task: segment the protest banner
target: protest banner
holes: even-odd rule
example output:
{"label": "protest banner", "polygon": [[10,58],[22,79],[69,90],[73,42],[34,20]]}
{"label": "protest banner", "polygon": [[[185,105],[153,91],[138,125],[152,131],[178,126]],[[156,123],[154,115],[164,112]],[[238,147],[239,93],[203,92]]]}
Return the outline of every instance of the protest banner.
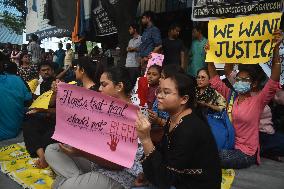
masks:
{"label": "protest banner", "polygon": [[100,93],[82,88],[77,86],[60,83],[58,86],[58,90],[56,104],[56,126],[54,134],[52,138],[58,141],[102,158],[128,168],[132,167],[138,147],[137,137],[135,123],[137,115],[138,107],[109,96],[104,95]]}
{"label": "protest banner", "polygon": [[[281,85],[284,85],[284,44],[283,41],[280,45],[279,53],[281,65],[281,69],[280,82]],[[272,58],[270,61],[264,64],[260,64],[260,65],[265,73],[269,77],[271,76],[272,60]]]}
{"label": "protest banner", "polygon": [[207,53],[206,58],[206,62],[223,63],[232,63],[251,64],[255,64],[269,61],[273,51],[274,46],[273,39],[273,32],[280,27],[281,17],[282,13],[272,13],[268,14],[263,14],[259,15],[236,18],[223,19],[213,20],[209,21],[208,30],[209,30],[208,35],[210,49]]}
{"label": "protest banner", "polygon": [[213,18],[231,18],[236,17],[240,15],[246,15],[266,13],[277,12],[281,12],[283,8],[283,0],[241,0],[243,1],[237,0],[192,0],[192,21],[207,21]]}
{"label": "protest banner", "polygon": [[164,55],[156,53],[151,53],[151,57],[148,61],[145,73],[145,75],[144,75],[145,77],[150,66],[151,67],[152,65],[156,65],[154,64],[161,66],[162,68],[164,57]]}
{"label": "protest banner", "polygon": [[34,101],[30,107],[31,109],[33,108],[37,108],[48,109],[49,104],[51,97],[53,93],[53,91],[48,91],[46,92],[41,95]]}
{"label": "protest banner", "polygon": [[39,82],[38,83],[38,79],[34,79],[32,80],[28,82],[27,82],[30,89],[32,93],[34,93],[37,87]]}

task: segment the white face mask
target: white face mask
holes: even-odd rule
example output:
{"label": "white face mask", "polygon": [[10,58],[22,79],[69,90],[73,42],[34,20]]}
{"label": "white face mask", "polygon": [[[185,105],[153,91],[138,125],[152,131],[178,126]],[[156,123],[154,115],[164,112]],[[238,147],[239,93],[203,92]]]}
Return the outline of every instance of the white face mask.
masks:
{"label": "white face mask", "polygon": [[237,93],[242,94],[244,94],[250,91],[251,91],[251,83],[249,82],[240,81],[236,82],[233,86]]}

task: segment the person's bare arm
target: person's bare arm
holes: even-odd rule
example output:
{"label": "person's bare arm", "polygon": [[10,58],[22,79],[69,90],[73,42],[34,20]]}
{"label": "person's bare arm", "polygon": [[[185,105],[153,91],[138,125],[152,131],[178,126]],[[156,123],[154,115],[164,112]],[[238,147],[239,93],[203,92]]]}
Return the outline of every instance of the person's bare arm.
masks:
{"label": "person's bare arm", "polygon": [[275,39],[274,38],[275,45],[273,53],[272,66],[271,71],[271,75],[270,79],[274,80],[275,81],[279,81],[280,79],[281,69],[281,65],[279,53],[279,48],[281,43],[283,39],[282,31],[280,30],[276,30],[273,35],[274,35]]}

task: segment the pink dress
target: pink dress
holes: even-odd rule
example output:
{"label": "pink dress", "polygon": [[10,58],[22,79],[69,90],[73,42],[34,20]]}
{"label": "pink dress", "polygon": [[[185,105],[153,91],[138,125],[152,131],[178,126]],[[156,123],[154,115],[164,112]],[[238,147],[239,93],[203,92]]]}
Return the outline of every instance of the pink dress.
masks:
{"label": "pink dress", "polygon": [[[245,154],[251,156],[255,155],[257,152],[257,159],[258,163],[260,162],[259,149],[259,127],[260,117],[265,107],[270,101],[274,96],[279,86],[279,82],[274,81],[269,79],[262,91],[257,95],[246,98],[241,104],[237,104],[238,96],[234,103],[232,111],[232,116],[233,120],[232,120],[235,131],[235,149],[239,149],[241,151]],[[219,76],[216,76],[210,80],[212,87],[218,91],[222,95],[227,99],[230,93],[230,89],[220,80]]]}

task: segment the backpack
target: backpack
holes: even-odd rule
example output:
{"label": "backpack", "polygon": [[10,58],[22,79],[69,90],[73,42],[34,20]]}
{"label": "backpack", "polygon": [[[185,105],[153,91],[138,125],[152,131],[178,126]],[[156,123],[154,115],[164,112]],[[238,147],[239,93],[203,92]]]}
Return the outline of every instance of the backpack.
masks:
{"label": "backpack", "polygon": [[211,129],[211,131],[215,139],[218,149],[219,150],[224,149],[231,150],[229,149],[234,149],[235,139],[235,133],[234,128],[232,124],[232,108],[237,95],[234,91],[231,90],[229,95],[227,108],[220,112],[208,113],[207,116],[207,120],[209,125]]}

